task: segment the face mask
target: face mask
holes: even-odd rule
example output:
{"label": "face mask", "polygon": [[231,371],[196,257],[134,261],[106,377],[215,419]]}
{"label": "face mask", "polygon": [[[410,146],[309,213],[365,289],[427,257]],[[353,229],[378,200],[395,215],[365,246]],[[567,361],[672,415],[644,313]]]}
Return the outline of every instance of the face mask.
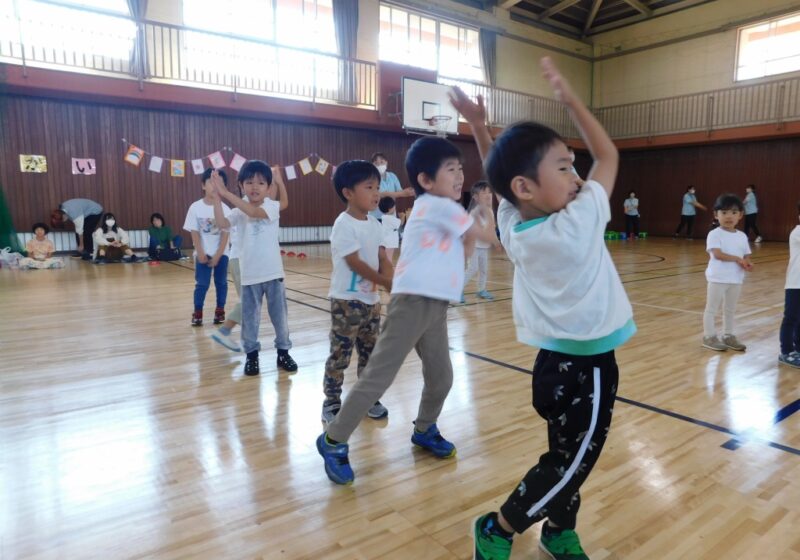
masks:
{"label": "face mask", "polygon": [[115,224],[115,220],[106,220],[106,222],[105,222],[108,227],[113,227]]}
{"label": "face mask", "polygon": [[385,164],[381,165],[376,166],[380,174],[385,174],[387,170],[387,165]]}
{"label": "face mask", "polygon": [[570,152],[571,156],[571,160],[574,164],[576,156],[574,152]]}

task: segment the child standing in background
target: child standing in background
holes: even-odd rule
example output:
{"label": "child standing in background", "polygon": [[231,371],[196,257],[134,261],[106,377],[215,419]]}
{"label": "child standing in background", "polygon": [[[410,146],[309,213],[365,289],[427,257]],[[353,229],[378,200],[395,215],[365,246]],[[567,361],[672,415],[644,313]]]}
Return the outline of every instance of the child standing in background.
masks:
{"label": "child standing in background", "polygon": [[[192,326],[202,326],[204,301],[213,275],[216,292],[216,305],[213,324],[222,324],[225,320],[225,307],[228,289],[227,278],[229,232],[220,227],[214,213],[214,204],[218,196],[210,179],[214,170],[209,168],[204,171],[201,180],[204,197],[190,205],[183,228],[190,232],[195,250],[195,271],[194,310],[191,321]],[[221,169],[218,174],[225,187],[227,184],[227,175]],[[230,214],[230,208],[222,204],[222,215],[226,217]]]}
{"label": "child standing in background", "polygon": [[746,195],[743,202],[744,204],[744,212],[745,216],[744,233],[749,239],[749,233],[751,228],[754,232],[755,236],[754,243],[761,243],[762,239],[756,223],[758,214],[758,206],[755,192],[756,188],[754,184],[749,184],[746,188]]}
{"label": "child standing in background", "polygon": [[[381,285],[391,292],[393,269],[384,247],[386,236],[384,231],[389,209],[384,203],[380,209],[384,214],[382,223],[368,213],[378,207],[380,175],[371,162],[354,160],[342,163],[336,170],[333,180],[336,193],[347,205],[347,209],[338,216],[333,226],[330,238],[333,269],[329,294],[331,310],[330,354],[326,362],[323,387],[325,396],[322,408],[322,421],[331,423],[341,408],[341,396],[344,373],[349,365],[354,345],[358,353],[357,377],[360,377],[370,358],[380,331],[381,312],[380,295],[376,286]],[[377,400],[367,411],[368,418],[379,419],[388,416],[387,408]],[[394,201],[385,196],[380,202],[390,201],[393,211]]]}
{"label": "child standing in background", "polygon": [[638,239],[639,235],[639,223],[640,219],[639,208],[639,201],[634,191],[631,191],[628,198],[624,202],[624,210],[626,222],[626,237],[628,240],[633,239]]}
{"label": "child standing in background", "polygon": [[[714,206],[714,214],[720,225],[708,233],[706,249],[710,256],[705,276],[708,282],[707,299],[703,322],[704,330],[703,347],[717,351],[735,350],[742,351],[746,350],[746,346],[738,341],[734,333],[734,320],[735,312],[745,274],[753,268],[749,259],[750,251],[747,235],[735,228],[743,216],[743,203],[736,195],[724,194],[718,197]],[[715,317],[721,305],[723,308],[723,334],[721,338],[716,335]]]}
{"label": "child standing in background", "polygon": [[[499,242],[495,239],[494,243],[487,243],[480,240],[476,240],[473,253],[469,260],[465,275],[465,286],[469,283],[477,271],[478,274],[478,286],[477,297],[488,300],[493,300],[494,296],[486,290],[489,258],[492,245],[499,246]],[[471,187],[471,199],[468,211],[474,220],[478,220],[486,227],[490,228],[494,232],[496,228],[492,204],[493,200],[492,194],[488,181],[479,181]],[[461,303],[465,303],[465,297],[462,292]]]}
{"label": "child standing in background", "polygon": [[56,257],[51,257],[55,250],[53,243],[46,236],[50,229],[43,223],[37,223],[32,226],[32,231],[35,236],[26,243],[27,257],[20,260],[19,265],[21,269],[38,269],[61,268],[64,266],[63,259]]}
{"label": "child standing in background", "polygon": [[[780,349],[779,362],[795,368],[800,368],[800,225],[796,225],[790,234],[789,243],[790,257],[786,275],[784,316],[780,329]],[[798,203],[797,210],[800,218],[800,203]]]}
{"label": "child standing in background", "polygon": [[387,258],[392,262],[393,253],[399,246],[400,241],[399,230],[401,225],[401,221],[396,215],[396,205],[395,200],[390,197],[382,197],[377,207],[383,215],[381,221],[383,227],[384,245]]}

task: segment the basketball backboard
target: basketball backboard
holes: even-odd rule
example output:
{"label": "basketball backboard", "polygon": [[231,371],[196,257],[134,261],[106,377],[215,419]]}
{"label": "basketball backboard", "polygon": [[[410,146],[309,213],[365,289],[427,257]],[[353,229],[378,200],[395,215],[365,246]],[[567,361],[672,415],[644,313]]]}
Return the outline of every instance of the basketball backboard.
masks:
{"label": "basketball backboard", "polygon": [[434,117],[450,117],[445,130],[446,134],[458,134],[458,113],[451,105],[448,94],[452,87],[440,84],[404,77],[402,81],[402,98],[403,102],[402,117],[403,128],[413,132],[435,134],[440,132],[435,124],[429,121]]}

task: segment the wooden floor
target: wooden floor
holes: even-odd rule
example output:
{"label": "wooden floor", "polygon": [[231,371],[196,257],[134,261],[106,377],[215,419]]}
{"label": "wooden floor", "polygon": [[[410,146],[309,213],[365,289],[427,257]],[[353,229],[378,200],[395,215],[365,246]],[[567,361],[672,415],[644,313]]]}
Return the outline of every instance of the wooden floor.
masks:
{"label": "wooden floor", "polygon": [[[391,412],[388,421],[365,420],[351,440],[351,457],[357,477],[353,487],[340,487],[328,482],[313,442],[321,430],[322,377],[330,323],[326,294],[331,267],[327,245],[303,248],[309,259],[286,258],[289,317],[298,374],[277,374],[272,351],[262,351],[262,376],[244,378],[242,354],[229,353],[208,339],[213,326],[189,327],[193,283],[192,262],[95,266],[72,260],[62,271],[0,271],[0,558],[84,558],[471,559],[470,522],[475,515],[498,507],[546,446],[545,425],[530,406],[530,376],[535,350],[516,343],[510,312],[511,264],[498,252],[491,261],[490,286],[498,300],[484,303],[468,292],[468,304],[449,310],[450,337],[456,380],[438,425],[458,447],[458,459],[440,461],[412,448],[409,439],[421,384],[418,358],[411,356],[383,401]],[[655,239],[609,245],[633,305],[639,334],[618,352],[620,371],[619,398],[607,446],[584,488],[578,530],[591,559],[800,559],[800,411],[800,371],[776,364],[788,245],[768,242],[754,249],[755,270],[747,278],[738,310],[740,339],[748,345],[747,353],[716,353],[700,348],[705,290],[703,241]],[[513,559],[537,559],[538,526],[515,540]],[[267,319],[262,324],[262,344],[271,348],[272,329]],[[211,293],[206,306],[207,324],[214,300]],[[346,391],[356,375],[347,373]]]}

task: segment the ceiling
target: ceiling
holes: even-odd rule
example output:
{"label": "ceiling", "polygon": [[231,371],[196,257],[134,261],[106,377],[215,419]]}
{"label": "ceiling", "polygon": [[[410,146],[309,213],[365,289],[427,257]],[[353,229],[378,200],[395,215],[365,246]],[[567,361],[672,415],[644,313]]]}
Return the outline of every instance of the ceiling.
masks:
{"label": "ceiling", "polygon": [[496,0],[496,5],[500,8],[509,10],[512,20],[557,32],[578,38],[582,38],[614,29],[637,23],[663,15],[718,0]]}

